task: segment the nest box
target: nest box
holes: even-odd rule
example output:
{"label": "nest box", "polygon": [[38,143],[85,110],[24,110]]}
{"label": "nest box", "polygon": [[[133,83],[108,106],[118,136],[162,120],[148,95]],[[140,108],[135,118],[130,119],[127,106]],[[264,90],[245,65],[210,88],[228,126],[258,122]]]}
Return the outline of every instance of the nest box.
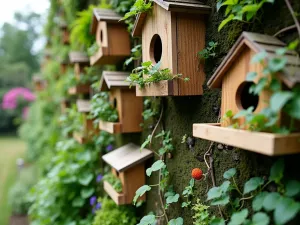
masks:
{"label": "nest box", "polygon": [[205,47],[205,41],[206,25],[205,27],[206,15],[210,13],[211,8],[198,1],[192,0],[186,0],[181,2],[157,0],[153,0],[153,6],[151,11],[147,13],[142,13],[137,16],[134,26],[132,36],[142,36],[142,44],[143,62],[147,61],[151,61],[154,65],[161,61],[161,69],[169,68],[172,74],[182,74],[183,78],[189,77],[191,81],[185,82],[180,79],[176,79],[169,81],[161,81],[157,83],[152,83],[143,88],[136,86],[136,92],[137,96],[176,96],[199,95],[203,95],[203,90],[202,86],[205,79],[204,66],[199,60],[196,53]]}
{"label": "nest box", "polygon": [[46,80],[45,80],[41,77],[37,75],[36,75],[32,77],[32,79],[34,86],[34,90],[37,91],[41,91],[45,89],[47,84]]}
{"label": "nest box", "polygon": [[[252,57],[259,52],[265,52],[269,55],[266,60],[277,57],[276,50],[280,48],[286,47],[286,44],[274,37],[255,33],[243,32],[238,40],[229,52],[208,83],[209,88],[222,88],[221,111],[221,116],[231,109],[234,115],[239,111],[254,107],[254,112],[259,112],[268,106],[272,93],[264,89],[260,95],[249,94],[249,90],[253,83],[255,83],[262,77],[263,65],[250,63]],[[300,134],[296,133],[288,135],[276,134],[261,132],[253,132],[246,130],[233,129],[226,127],[231,125],[232,121],[224,121],[219,124],[193,124],[193,136],[237,147],[268,155],[280,155],[300,152]],[[284,70],[278,74],[278,78],[281,84],[281,88],[284,90],[293,88],[296,84],[300,83],[300,61],[296,52],[292,51],[287,51],[284,57],[287,59],[287,64]],[[280,113],[279,125],[284,125],[291,120],[285,114]],[[250,82],[246,80],[248,72],[255,72],[258,74],[254,82]],[[240,125],[244,123],[244,117],[237,121]]]}
{"label": "nest box", "polygon": [[88,116],[91,107],[90,105],[90,101],[88,100],[84,100],[78,99],[76,102],[77,108],[79,113],[83,113],[84,119],[83,129],[82,132],[74,132],[73,135],[74,139],[81,144],[88,142],[92,137],[94,135],[98,133],[98,129],[95,129],[93,123],[93,119],[89,119]]}
{"label": "nest box", "polygon": [[130,56],[131,52],[130,42],[130,38],[127,29],[127,25],[123,22],[118,21],[123,17],[118,14],[112,10],[108,9],[93,9],[93,19],[91,28],[91,32],[96,38],[96,42],[99,48],[97,52],[92,56],[90,58],[90,64],[92,65],[99,64],[103,65],[108,64],[115,64],[120,62],[126,58]]}
{"label": "nest box", "polygon": [[61,40],[62,44],[67,45],[69,44],[70,38],[70,34],[68,28],[68,27],[65,21],[63,21],[62,23],[61,21],[59,28],[60,26],[61,34]]}
{"label": "nest box", "polygon": [[[115,201],[117,205],[127,204],[131,204],[135,195],[136,190],[145,184],[145,161],[153,156],[153,152],[149,150],[145,149],[140,150],[140,146],[134,144],[130,143],[102,156],[102,159],[112,167],[112,171],[115,176],[121,180],[122,186],[122,194],[115,191],[111,184],[104,180],[104,189],[111,198]],[[147,200],[145,195],[140,198],[142,200]]]}
{"label": "nest box", "polygon": [[70,95],[89,94],[90,92],[90,84],[76,84],[78,85],[69,88],[68,90],[68,94]]}
{"label": "nest box", "polygon": [[84,74],[84,68],[88,66],[89,66],[89,59],[87,55],[83,52],[70,52],[69,55],[69,59],[71,64],[74,64],[74,72],[77,79],[78,81],[80,78],[80,76],[83,72]]}
{"label": "nest box", "polygon": [[125,72],[107,71],[103,71],[100,83],[100,91],[109,91],[109,95],[110,101],[117,110],[118,112],[119,122],[112,122],[100,121],[99,125],[100,129],[112,133],[124,133],[141,132],[142,130],[140,125],[143,121],[142,117],[143,107],[143,99],[136,96],[134,88],[129,88],[129,83],[125,81],[125,80],[129,73]]}

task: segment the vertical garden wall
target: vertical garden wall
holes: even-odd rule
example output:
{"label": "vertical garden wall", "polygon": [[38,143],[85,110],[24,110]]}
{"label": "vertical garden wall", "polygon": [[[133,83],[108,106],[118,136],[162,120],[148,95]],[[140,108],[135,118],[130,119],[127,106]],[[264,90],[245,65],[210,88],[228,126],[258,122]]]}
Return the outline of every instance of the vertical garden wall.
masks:
{"label": "vertical garden wall", "polygon": [[[284,1],[185,1],[181,2],[159,1],[132,1],[92,2],[63,0],[52,1],[45,30],[48,42],[44,52],[51,52],[42,64],[41,73],[47,84],[38,94],[38,99],[31,108],[29,117],[19,131],[28,143],[28,161],[36,161],[42,172],[40,180],[30,194],[31,207],[29,213],[33,224],[96,224],[172,224],[219,225],[224,224],[237,225],[298,224],[300,184],[298,170],[300,104],[299,83],[299,22],[300,2]],[[239,91],[245,87],[242,82],[253,82],[248,91]],[[139,126],[140,120],[141,99],[143,99],[143,121]],[[135,199],[127,199],[133,189],[136,193]],[[136,146],[154,151],[153,156],[147,151],[139,150]],[[75,52],[81,57],[75,59],[70,56]],[[264,105],[261,111],[256,110],[258,104]],[[131,53],[125,49],[126,45],[131,46]],[[138,208],[126,203],[133,201]],[[139,182],[134,182],[134,176],[139,177]],[[255,105],[256,95],[260,102]],[[136,183],[142,186],[137,191]]]}

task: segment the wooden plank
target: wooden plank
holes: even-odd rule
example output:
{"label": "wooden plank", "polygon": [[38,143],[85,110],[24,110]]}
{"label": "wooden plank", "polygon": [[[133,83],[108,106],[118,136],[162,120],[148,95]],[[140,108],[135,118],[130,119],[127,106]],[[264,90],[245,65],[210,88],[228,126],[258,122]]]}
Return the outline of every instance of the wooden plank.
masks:
{"label": "wooden plank", "polygon": [[88,84],[81,84],[83,85],[78,85],[74,87],[69,88],[68,92],[70,95],[83,94],[88,94],[90,91],[90,85]]}
{"label": "wooden plank", "polygon": [[160,81],[160,82],[148,84],[143,88],[138,87],[140,86],[136,86],[136,96],[169,96],[173,95],[172,86],[173,81]]}
{"label": "wooden plank", "polygon": [[225,144],[243,149],[270,156],[283,155],[300,153],[300,133],[289,134],[287,135],[276,134],[261,132],[251,132],[251,131],[235,129],[216,126],[212,124],[193,124],[193,136],[195,137]]}
{"label": "wooden plank", "polygon": [[81,112],[86,113],[90,111],[91,105],[89,100],[85,100],[79,99],[76,102],[77,108],[79,112]]}
{"label": "wooden plank", "polygon": [[123,146],[113,151],[102,156],[102,159],[111,166],[117,170],[117,171],[122,172],[137,165],[142,163],[153,156],[153,152],[147,149],[144,149],[140,150],[140,147],[132,143]]}
{"label": "wooden plank", "polygon": [[71,63],[83,63],[85,64],[89,62],[89,59],[86,53],[77,51],[73,51],[69,53],[69,59]]}
{"label": "wooden plank", "polygon": [[115,191],[113,187],[106,181],[103,182],[104,185],[104,189],[105,191],[112,199],[117,205],[121,205],[125,204],[125,195],[123,193],[119,193]]}
{"label": "wooden plank", "polygon": [[112,134],[121,133],[122,128],[122,124],[120,123],[116,123],[104,121],[100,120],[99,125],[99,129],[110,133]]}
{"label": "wooden plank", "polygon": [[143,26],[146,18],[147,17],[147,13],[139,13],[136,18],[133,28],[132,33],[132,37],[137,37],[142,35]]}

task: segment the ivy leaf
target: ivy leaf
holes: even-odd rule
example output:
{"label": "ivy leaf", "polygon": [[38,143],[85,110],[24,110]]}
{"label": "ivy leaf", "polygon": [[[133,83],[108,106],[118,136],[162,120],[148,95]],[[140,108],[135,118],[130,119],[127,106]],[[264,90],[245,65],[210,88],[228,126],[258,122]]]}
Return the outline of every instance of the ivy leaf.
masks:
{"label": "ivy leaf", "polygon": [[256,54],[252,57],[251,62],[252,64],[256,63],[263,62],[263,61],[267,56],[267,52],[265,51],[261,51],[263,52],[260,52]]}
{"label": "ivy leaf", "polygon": [[257,76],[257,72],[248,72],[247,76],[246,77],[246,81],[250,81],[249,82],[254,80]]}
{"label": "ivy leaf", "polygon": [[222,191],[222,193],[223,193],[227,192],[230,185],[230,181],[224,181],[220,187]]}
{"label": "ivy leaf", "polygon": [[151,187],[147,185],[144,185],[141,187],[136,191],[135,196],[133,200],[133,204],[135,205],[138,198],[145,194],[146,192],[151,190]]}
{"label": "ivy leaf", "polygon": [[148,216],[144,216],[137,225],[151,225],[155,223],[156,222],[156,218],[155,215],[146,215]]}
{"label": "ivy leaf", "polygon": [[285,57],[281,58],[273,58],[268,61],[268,67],[271,72],[275,73],[283,70],[284,69],[287,62],[287,58]]}
{"label": "ivy leaf", "polygon": [[254,211],[260,211],[262,209],[264,200],[267,195],[267,193],[266,192],[262,192],[258,194],[254,199],[252,203],[252,207]]}
{"label": "ivy leaf", "polygon": [[80,184],[84,185],[85,186],[86,186],[93,180],[94,176],[95,175],[91,173],[87,174],[85,173],[81,176],[80,176],[79,180],[78,180]]}
{"label": "ivy leaf", "polygon": [[84,205],[85,201],[84,199],[79,196],[77,196],[72,202],[72,206],[75,207],[82,207]]}
{"label": "ivy leaf", "polygon": [[211,203],[211,205],[224,205],[228,204],[230,199],[228,195],[225,195],[221,197],[222,198],[214,199]]}
{"label": "ivy leaf", "polygon": [[228,170],[223,174],[223,176],[225,179],[229,179],[233,177],[236,173],[236,169],[234,168],[232,168]]}
{"label": "ivy leaf", "polygon": [[231,217],[230,222],[229,221],[228,225],[239,225],[243,224],[243,223],[246,219],[248,215],[248,210],[246,209],[241,210],[243,211],[233,213]]}
{"label": "ivy leaf", "polygon": [[207,200],[209,200],[221,197],[222,193],[222,189],[219,187],[214,187],[210,189],[207,194],[208,198],[207,196]]}
{"label": "ivy leaf", "polygon": [[230,14],[227,18],[222,21],[218,28],[218,31],[220,31],[226,24],[232,20],[233,20],[234,16],[234,14]]}
{"label": "ivy leaf", "polygon": [[176,194],[172,196],[168,196],[166,200],[166,203],[169,204],[178,202],[179,196],[179,194]]}
{"label": "ivy leaf", "polygon": [[300,115],[299,111],[300,107],[300,94],[297,95],[297,96],[293,98],[290,104],[289,103],[288,113],[290,116],[295,118],[296,119],[300,120]]}
{"label": "ivy leaf", "polygon": [[151,176],[152,172],[153,172],[157,171],[161,169],[165,166],[165,163],[161,160],[157,160],[151,167],[146,170],[146,172],[147,176]]}
{"label": "ivy leaf", "polygon": [[252,225],[268,225],[270,221],[270,219],[268,215],[264,213],[261,212],[257,212],[259,213],[254,214],[252,218]]}
{"label": "ivy leaf", "polygon": [[272,167],[271,167],[269,180],[272,181],[276,182],[274,183],[279,183],[283,177],[284,167],[284,161],[285,160],[281,159],[277,161],[276,161]]}
{"label": "ivy leaf", "polygon": [[95,189],[92,187],[90,188],[85,188],[81,190],[81,194],[80,192],[82,198],[86,199],[90,197],[94,193]]}
{"label": "ivy leaf", "polygon": [[224,219],[218,218],[213,218],[215,219],[211,220],[210,225],[225,225],[225,223]]}
{"label": "ivy leaf", "polygon": [[285,195],[289,197],[293,197],[300,193],[300,182],[296,180],[289,180],[288,182],[287,180],[286,186]]}
{"label": "ivy leaf", "polygon": [[179,217],[178,218],[170,220],[168,224],[169,225],[183,225],[183,218]]}
{"label": "ivy leaf", "polygon": [[245,183],[244,188],[244,192],[243,194],[251,193],[250,192],[255,190],[260,186],[263,184],[264,184],[264,180],[260,177],[254,177],[252,178]]}
{"label": "ivy leaf", "polygon": [[298,213],[300,208],[300,204],[299,203],[294,201],[293,199],[285,197],[280,200],[276,206],[276,208],[274,212],[274,219],[277,225],[278,224],[285,224],[295,217],[297,213]]}
{"label": "ivy leaf", "polygon": [[271,110],[275,113],[279,112],[289,100],[293,97],[293,93],[288,91],[280,91],[282,92],[277,92],[271,96],[270,101],[270,106]]}
{"label": "ivy leaf", "polygon": [[271,192],[273,193],[267,193],[265,197],[263,202],[263,206],[266,211],[270,211],[274,210],[277,204],[281,198],[280,194],[276,192]]}

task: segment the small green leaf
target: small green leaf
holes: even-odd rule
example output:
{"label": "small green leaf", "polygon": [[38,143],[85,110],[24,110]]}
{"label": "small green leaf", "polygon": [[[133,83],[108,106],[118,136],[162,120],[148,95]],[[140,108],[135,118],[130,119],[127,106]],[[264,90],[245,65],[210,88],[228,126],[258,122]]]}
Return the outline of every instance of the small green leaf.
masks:
{"label": "small green leaf", "polygon": [[253,81],[254,81],[254,80],[257,76],[257,72],[248,72],[247,76],[246,77],[246,81],[250,81],[248,82]]}
{"label": "small green leaf", "polygon": [[277,72],[282,71],[284,69],[287,62],[287,58],[283,57],[284,58],[272,58],[272,59],[268,61],[268,67],[270,71],[274,73]]}
{"label": "small green leaf", "polygon": [[93,180],[94,176],[92,173],[86,174],[87,173],[82,174],[85,176],[80,176],[79,180],[78,180],[80,184],[84,185],[85,186],[86,186]]}
{"label": "small green leaf", "polygon": [[210,225],[225,225],[225,223],[224,219],[219,218],[215,218],[211,220]]}
{"label": "small green leaf", "polygon": [[137,225],[152,225],[156,222],[156,218],[155,215],[146,215],[148,216],[144,216]]}
{"label": "small green leaf", "polygon": [[282,92],[277,92],[271,96],[270,101],[270,106],[271,110],[275,113],[279,112],[289,100],[293,97],[293,93],[288,91],[280,91]]}
{"label": "small green leaf", "polygon": [[179,194],[176,194],[172,196],[168,196],[166,200],[166,203],[169,204],[178,202],[179,196]]}
{"label": "small green leaf", "polygon": [[244,190],[243,194],[246,194],[252,192],[250,191],[255,191],[257,188],[263,184],[264,184],[264,180],[260,177],[254,177],[252,178],[248,181],[245,183]]}
{"label": "small green leaf", "polygon": [[229,221],[228,225],[239,225],[243,224],[243,223],[246,219],[248,215],[248,210],[246,209],[241,210],[243,211],[233,213],[231,217],[230,222]]}
{"label": "small green leaf", "polygon": [[252,64],[257,63],[263,62],[263,61],[267,56],[267,52],[265,51],[261,51],[263,52],[260,52],[256,54],[252,57],[251,62]]}
{"label": "small green leaf", "polygon": [[252,207],[254,211],[260,211],[262,209],[264,200],[267,195],[267,193],[266,192],[262,192],[258,194],[254,199],[252,203]]}
{"label": "small green leaf", "polygon": [[226,193],[228,190],[230,185],[230,181],[224,181],[220,187],[223,193]]}
{"label": "small green leaf", "polygon": [[159,170],[165,166],[164,162],[161,160],[157,160],[151,167],[146,170],[146,172],[147,176],[151,176],[152,172],[158,171]]}
{"label": "small green leaf", "polygon": [[139,200],[137,199],[146,193],[146,192],[151,190],[151,187],[147,185],[144,185],[138,189],[135,194],[135,196],[133,200],[133,204],[135,205],[137,200]]}
{"label": "small green leaf", "polygon": [[268,215],[264,213],[261,212],[257,212],[259,213],[254,214],[252,218],[252,225],[268,225],[270,221],[270,219]]}
{"label": "small green leaf", "polygon": [[86,199],[93,195],[93,194],[95,190],[92,186],[91,188],[85,188],[81,190],[81,197],[85,199]]}
{"label": "small green leaf", "polygon": [[232,118],[233,116],[233,111],[232,110],[228,110],[225,114],[226,117],[228,118]]}
{"label": "small green leaf", "polygon": [[283,177],[284,167],[284,161],[283,159],[279,159],[281,160],[276,161],[272,167],[271,167],[269,180],[274,182],[279,183]]}
{"label": "small green leaf", "polygon": [[221,197],[222,193],[222,189],[219,187],[214,187],[210,189],[207,194],[208,198],[207,196],[207,200],[209,200]]}
{"label": "small green leaf", "polygon": [[222,21],[218,28],[218,31],[220,31],[226,24],[232,20],[233,20],[234,16],[234,14],[230,14],[227,18]]}
{"label": "small green leaf", "polygon": [[267,211],[271,211],[275,209],[276,205],[279,201],[281,198],[280,194],[276,192],[271,192],[273,193],[267,193],[264,199],[263,204],[263,208]]}
{"label": "small green leaf", "polygon": [[293,199],[285,197],[286,198],[281,198],[280,201],[276,204],[276,208],[274,212],[274,219],[277,225],[278,224],[285,224],[294,218],[299,211],[300,209],[300,205],[299,203],[294,201]]}
{"label": "small green leaf", "polygon": [[85,201],[84,199],[79,196],[77,196],[72,202],[72,206],[75,207],[82,207],[84,205]]}
{"label": "small green leaf", "polygon": [[236,169],[234,168],[232,168],[228,170],[223,174],[223,177],[226,179],[231,179],[236,173]]}
{"label": "small green leaf", "polygon": [[285,195],[289,197],[293,197],[299,194],[300,192],[300,182],[296,180],[289,180],[288,182],[287,180],[286,186]]}
{"label": "small green leaf", "polygon": [[168,224],[169,225],[183,225],[183,218],[179,217],[178,218],[170,220]]}
{"label": "small green leaf", "polygon": [[225,205],[229,203],[230,199],[228,195],[225,195],[221,197],[213,200],[211,203],[211,205]]}

